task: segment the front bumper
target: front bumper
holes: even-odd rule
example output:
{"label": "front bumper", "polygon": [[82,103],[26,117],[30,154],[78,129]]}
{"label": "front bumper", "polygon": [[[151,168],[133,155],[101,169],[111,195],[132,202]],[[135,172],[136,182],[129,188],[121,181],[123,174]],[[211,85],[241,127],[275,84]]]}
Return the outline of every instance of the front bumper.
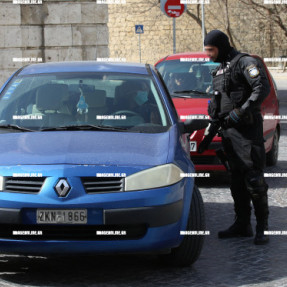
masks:
{"label": "front bumper", "polygon": [[86,241],[78,240],[22,240],[0,239],[1,253],[8,254],[42,255],[43,256],[47,255],[72,254],[94,254],[127,253],[135,253],[150,252],[159,253],[178,246],[183,238],[183,236],[179,236],[180,224],[176,223],[170,225],[147,229],[144,237],[138,239],[118,240],[115,239],[111,240],[84,240]]}
{"label": "front bumper", "polygon": [[[5,253],[23,254],[94,253],[127,252],[143,252],[158,251],[178,246],[183,238],[180,234],[180,230],[185,230],[193,187],[193,179],[184,178],[176,184],[167,187],[149,190],[99,194],[86,194],[79,188],[74,190],[74,194],[70,199],[58,198],[44,190],[38,194],[21,194],[4,192],[0,192],[0,252]],[[45,209],[87,209],[88,219],[87,224],[36,224],[36,212],[38,208]],[[126,231],[125,235],[109,234],[105,233],[98,235],[97,231]]]}
{"label": "front bumper", "polygon": [[[131,208],[109,209],[103,210],[103,223],[106,225],[115,225],[138,224],[145,224],[151,227],[156,227],[171,224],[177,222],[180,218],[182,213],[183,205],[183,200],[178,201],[173,203],[159,206],[142,207],[136,208]],[[22,220],[24,211],[20,209],[14,209],[0,208],[0,224],[6,224],[11,226],[15,225],[19,225],[23,224],[23,220]],[[0,230],[0,239],[3,231]]]}

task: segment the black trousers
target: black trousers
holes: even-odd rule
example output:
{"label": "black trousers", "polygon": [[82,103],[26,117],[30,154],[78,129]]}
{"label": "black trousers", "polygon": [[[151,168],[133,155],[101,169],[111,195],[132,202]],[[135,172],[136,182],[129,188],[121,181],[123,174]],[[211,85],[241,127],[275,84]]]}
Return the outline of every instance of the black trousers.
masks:
{"label": "black trousers", "polygon": [[257,221],[257,229],[267,228],[268,215],[269,215],[267,191],[269,186],[265,182],[263,170],[265,165],[265,152],[263,136],[263,130],[262,119],[261,115],[256,117],[252,125],[236,127],[227,129],[222,132],[222,144],[227,155],[231,171],[231,194],[234,200],[234,207],[237,219],[244,224],[250,223],[251,208],[250,203],[252,201]]}

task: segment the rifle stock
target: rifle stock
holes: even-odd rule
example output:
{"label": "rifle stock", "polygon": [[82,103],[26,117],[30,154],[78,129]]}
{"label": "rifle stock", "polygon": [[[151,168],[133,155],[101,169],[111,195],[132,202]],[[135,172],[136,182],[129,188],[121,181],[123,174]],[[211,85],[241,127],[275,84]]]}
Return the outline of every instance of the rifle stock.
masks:
{"label": "rifle stock", "polygon": [[224,166],[227,170],[228,171],[232,170],[231,169],[229,165],[228,159],[223,149],[217,149],[216,152],[216,154],[219,159]]}

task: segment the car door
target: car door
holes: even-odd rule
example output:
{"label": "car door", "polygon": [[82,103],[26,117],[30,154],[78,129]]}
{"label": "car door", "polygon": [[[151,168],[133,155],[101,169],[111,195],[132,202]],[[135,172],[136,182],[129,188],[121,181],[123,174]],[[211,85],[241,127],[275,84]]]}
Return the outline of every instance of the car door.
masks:
{"label": "car door", "polygon": [[278,106],[277,91],[274,84],[272,77],[266,66],[263,62],[259,57],[256,57],[260,66],[265,72],[269,82],[270,86],[270,90],[269,94],[262,104],[261,109],[262,115],[264,120],[263,125],[263,132],[265,140],[266,140],[265,145],[265,149],[267,152],[270,148],[272,144],[274,132],[275,132],[278,120],[269,118],[268,120],[268,117],[273,117],[274,115],[278,115]]}

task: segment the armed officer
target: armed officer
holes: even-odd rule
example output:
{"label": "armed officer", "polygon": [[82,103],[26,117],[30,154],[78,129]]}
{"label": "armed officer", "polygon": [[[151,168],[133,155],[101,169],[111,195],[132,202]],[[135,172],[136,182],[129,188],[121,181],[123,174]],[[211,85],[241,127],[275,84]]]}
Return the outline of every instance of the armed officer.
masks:
{"label": "armed officer", "polygon": [[[219,67],[213,71],[213,86],[214,94],[211,99],[208,109],[212,120],[211,129],[217,131],[218,126],[221,132],[223,148],[227,156],[229,165],[231,170],[231,194],[234,201],[235,221],[229,228],[218,233],[218,238],[226,238],[242,236],[247,237],[253,236],[253,231],[250,223],[251,211],[251,201],[252,201],[257,222],[256,229],[256,234],[254,240],[254,244],[266,244],[269,240],[268,236],[263,232],[268,230],[268,215],[269,213],[267,192],[268,188],[263,175],[263,169],[265,165],[265,154],[263,132],[263,121],[260,110],[261,103],[268,95],[270,90],[270,86],[265,72],[256,59],[247,54],[241,53],[230,46],[229,39],[227,35],[218,30],[213,30],[206,35],[204,42],[206,52],[212,61],[220,63]],[[201,152],[208,148],[208,144],[203,140],[199,148]]]}

